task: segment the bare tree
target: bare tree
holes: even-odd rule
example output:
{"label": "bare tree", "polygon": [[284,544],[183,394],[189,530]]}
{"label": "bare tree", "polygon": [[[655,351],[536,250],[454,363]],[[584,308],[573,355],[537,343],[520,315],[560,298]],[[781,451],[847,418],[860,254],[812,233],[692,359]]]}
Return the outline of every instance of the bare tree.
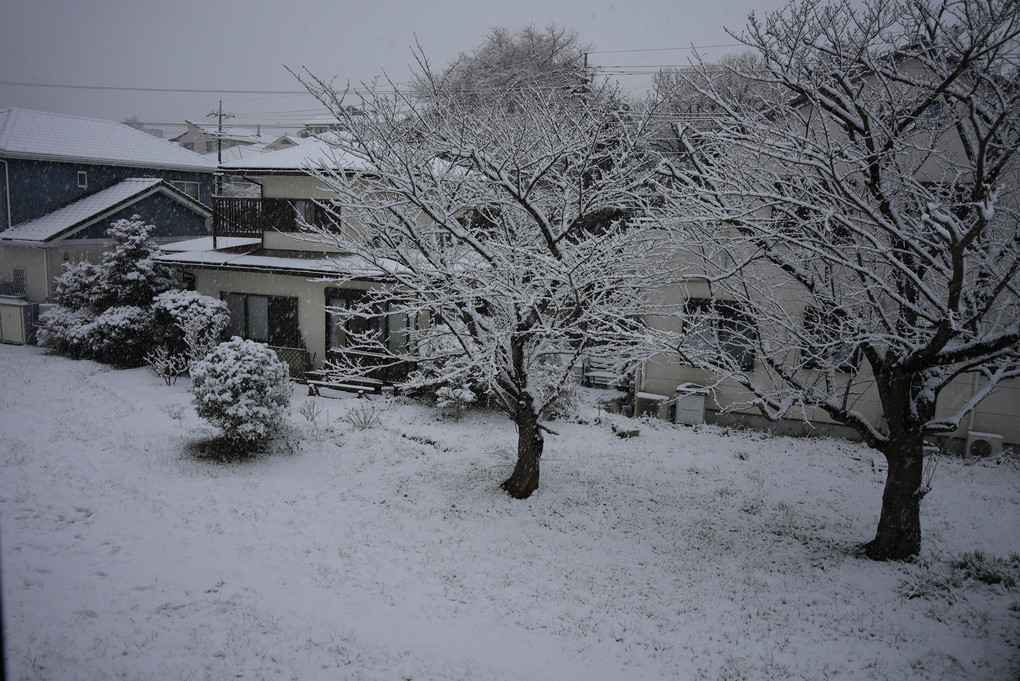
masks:
{"label": "bare tree", "polygon": [[[780,12],[751,20],[741,40],[759,53],[760,68],[733,67],[744,79],[785,96],[758,96],[751,107],[729,88],[717,88],[712,71],[704,66],[681,75],[687,87],[713,103],[719,118],[713,127],[677,124],[682,154],[665,162],[675,239],[711,299],[726,302],[688,310],[695,319],[681,336],[681,351],[689,362],[722,372],[746,391],[747,401],[772,418],[823,411],[836,421],[853,427],[868,444],[882,452],[889,464],[878,529],[865,552],[874,559],[903,559],[918,554],[921,545],[920,502],[926,491],[923,475],[925,438],[957,430],[966,416],[1003,381],[1020,375],[1020,234],[1017,151],[1020,139],[1018,74],[1020,6],[1013,0],[866,0],[864,7],[799,0]],[[946,388],[964,381],[976,387],[955,405],[939,398]],[[734,343],[754,353],[756,367],[750,371],[731,350]],[[870,414],[860,405],[867,392],[876,393],[881,410]]]}
{"label": "bare tree", "polygon": [[[316,78],[305,78],[306,85],[340,118],[350,135],[340,140],[336,151],[359,157],[367,170],[353,174],[322,167],[312,171],[336,197],[330,207],[334,224],[316,235],[359,257],[382,283],[349,309],[335,312],[350,319],[402,318],[410,321],[403,344],[382,337],[367,322],[348,336],[353,348],[384,361],[410,361],[419,367],[410,380],[411,387],[467,384],[484,389],[518,426],[517,466],[502,486],[513,497],[526,498],[537,488],[544,441],[541,417],[574,378],[584,355],[595,353],[614,355],[636,342],[634,329],[640,301],[632,260],[642,253],[640,233],[627,230],[628,220],[646,205],[653,168],[641,146],[642,121],[627,119],[612,97],[591,91],[583,96],[524,85],[466,108],[421,58],[423,88],[389,95],[369,90],[358,108],[369,113],[354,118],[342,104],[344,95]],[[346,371],[358,371],[357,362],[349,362]]]}

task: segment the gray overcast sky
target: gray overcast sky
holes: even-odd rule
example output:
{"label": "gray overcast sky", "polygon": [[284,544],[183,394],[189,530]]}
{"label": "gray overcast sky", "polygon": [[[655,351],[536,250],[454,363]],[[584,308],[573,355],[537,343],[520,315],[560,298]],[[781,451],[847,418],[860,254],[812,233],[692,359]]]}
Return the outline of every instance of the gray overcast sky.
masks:
{"label": "gray overcast sky", "polygon": [[[147,0],[6,0],[0,30],[0,82],[204,90],[294,90],[300,87],[282,65],[307,69],[320,76],[359,83],[385,71],[397,81],[407,81],[415,36],[433,63],[440,66],[478,45],[491,26],[555,25],[574,30],[597,51],[654,49],[733,43],[722,27],[742,29],[751,10],[761,13],[778,8],[780,0],[445,0],[370,0],[362,2],[321,0],[217,0],[162,2]],[[225,111],[237,114],[237,121],[299,123],[317,108],[310,96],[213,93],[168,93],[46,88],[0,84],[0,108],[14,106],[118,120],[134,115],[143,121],[174,122],[203,119],[223,98]],[[591,64],[599,66],[686,63],[690,51],[658,51],[639,53],[592,53]],[[649,83],[649,76],[627,78],[622,85],[636,91]],[[708,51],[713,57],[738,50],[732,47]]]}

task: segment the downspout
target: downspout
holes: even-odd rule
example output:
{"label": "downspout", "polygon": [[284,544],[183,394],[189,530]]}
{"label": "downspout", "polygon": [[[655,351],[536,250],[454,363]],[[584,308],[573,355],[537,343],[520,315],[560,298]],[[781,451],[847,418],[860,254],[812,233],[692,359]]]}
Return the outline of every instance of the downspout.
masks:
{"label": "downspout", "polygon": [[[972,400],[977,393],[979,388],[979,372],[973,372],[971,390],[971,398]],[[975,414],[977,410],[977,406],[974,406],[968,415],[968,420],[967,433],[974,430]],[[966,434],[964,436],[966,440]]]}
{"label": "downspout", "polygon": [[50,268],[49,261],[50,255],[49,250],[44,247],[40,247],[43,255],[44,269],[44,274],[46,285],[46,295],[45,302],[51,302],[50,289],[52,285],[52,280],[50,276]]}

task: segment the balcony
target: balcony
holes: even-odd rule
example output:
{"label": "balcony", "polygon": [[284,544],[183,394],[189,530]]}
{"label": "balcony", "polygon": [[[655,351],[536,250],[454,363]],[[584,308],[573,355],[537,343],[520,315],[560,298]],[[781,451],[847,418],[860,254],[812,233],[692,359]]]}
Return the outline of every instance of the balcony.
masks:
{"label": "balcony", "polygon": [[261,237],[264,231],[294,232],[297,228],[295,205],[285,199],[238,198],[228,197],[214,197],[214,209],[213,232],[216,236],[235,237]]}

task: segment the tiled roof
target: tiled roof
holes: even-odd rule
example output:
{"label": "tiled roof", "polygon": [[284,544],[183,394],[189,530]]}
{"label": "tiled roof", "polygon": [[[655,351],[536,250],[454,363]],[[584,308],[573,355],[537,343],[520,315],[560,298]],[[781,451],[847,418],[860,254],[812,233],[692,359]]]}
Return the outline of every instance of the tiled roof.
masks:
{"label": "tiled roof", "polygon": [[131,167],[213,172],[216,166],[215,161],[118,122],[16,108],[0,109],[0,157],[36,159],[127,166]]}
{"label": "tiled roof", "polygon": [[187,202],[198,210],[208,211],[199,204],[191,201],[159,179],[147,178],[133,178],[124,180],[106,189],[84,197],[70,204],[45,215],[22,223],[0,233],[0,240],[9,241],[47,242],[79,226],[83,227],[98,220],[111,211],[125,205],[129,205],[154,189],[160,189]]}

